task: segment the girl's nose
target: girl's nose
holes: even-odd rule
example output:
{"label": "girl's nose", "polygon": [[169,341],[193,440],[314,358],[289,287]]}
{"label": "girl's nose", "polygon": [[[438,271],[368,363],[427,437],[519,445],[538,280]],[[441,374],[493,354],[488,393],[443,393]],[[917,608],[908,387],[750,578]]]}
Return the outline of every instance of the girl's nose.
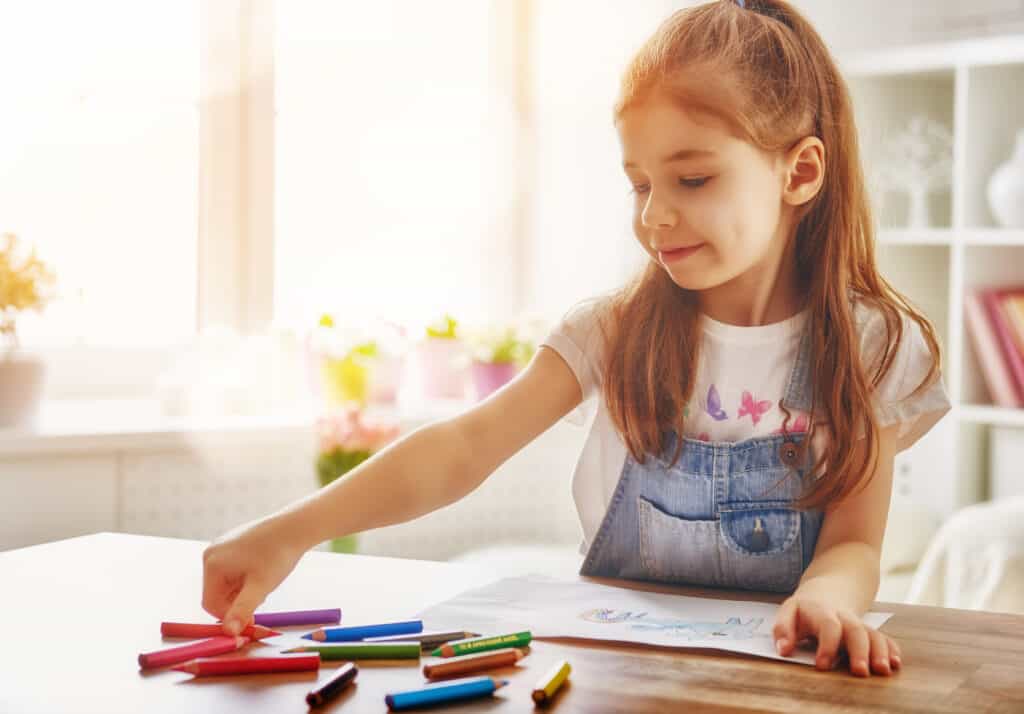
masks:
{"label": "girl's nose", "polygon": [[678,220],[678,216],[674,208],[668,202],[661,200],[652,190],[648,195],[648,199],[641,215],[641,219],[644,226],[649,229],[670,228],[674,228]]}

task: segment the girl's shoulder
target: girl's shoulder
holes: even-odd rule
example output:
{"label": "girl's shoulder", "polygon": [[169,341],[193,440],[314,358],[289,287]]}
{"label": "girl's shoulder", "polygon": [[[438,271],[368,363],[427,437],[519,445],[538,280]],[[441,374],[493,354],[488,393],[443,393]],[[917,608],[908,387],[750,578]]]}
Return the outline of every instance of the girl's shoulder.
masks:
{"label": "girl's shoulder", "polygon": [[907,311],[895,305],[888,309],[882,307],[873,301],[862,298],[853,298],[853,316],[859,339],[862,364],[871,378],[887,358],[891,359],[890,367],[882,379],[879,391],[891,399],[897,400],[905,397],[916,388],[929,373],[938,356],[934,354],[922,327]]}

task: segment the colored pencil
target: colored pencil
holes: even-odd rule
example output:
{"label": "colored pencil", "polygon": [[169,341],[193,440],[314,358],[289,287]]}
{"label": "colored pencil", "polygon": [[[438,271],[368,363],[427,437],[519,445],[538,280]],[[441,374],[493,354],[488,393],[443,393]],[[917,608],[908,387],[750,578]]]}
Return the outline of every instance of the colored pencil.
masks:
{"label": "colored pencil", "polygon": [[396,659],[420,659],[421,649],[419,642],[395,643],[374,643],[352,642],[348,643],[313,645],[305,645],[282,651],[286,653],[309,652],[317,652],[325,660]]}
{"label": "colored pencil", "polygon": [[320,642],[345,642],[362,640],[367,637],[380,636],[413,634],[422,632],[423,626],[420,620],[403,621],[357,626],[330,628],[323,628],[302,636],[303,639],[308,639]]}
{"label": "colored pencil", "polygon": [[548,671],[536,684],[532,693],[533,700],[538,704],[544,704],[551,700],[568,677],[571,671],[571,665],[565,660],[560,660],[553,665]]}
{"label": "colored pencil", "polygon": [[476,698],[492,695],[496,690],[508,684],[508,680],[496,680],[491,677],[476,677],[431,684],[418,689],[386,694],[385,701],[389,709],[398,710],[446,702]]}
{"label": "colored pencil", "polygon": [[199,657],[212,656],[238,650],[250,641],[248,637],[217,636],[190,644],[139,654],[138,659],[139,665],[144,669],[166,666],[183,662]]}
{"label": "colored pencil", "polygon": [[473,638],[447,643],[431,652],[433,656],[449,657],[482,651],[512,647],[523,647],[530,644],[533,635],[528,631],[504,635]]}
{"label": "colored pencil", "polygon": [[508,648],[497,650],[450,658],[438,664],[428,664],[423,667],[423,675],[429,679],[436,679],[468,674],[472,672],[514,665],[526,655],[522,650],[514,648]]}
{"label": "colored pencil", "polygon": [[254,617],[255,623],[269,627],[308,625],[337,624],[341,619],[341,609],[335,608],[331,609],[300,611],[291,611],[256,613]]}
{"label": "colored pencil", "polygon": [[334,698],[350,684],[356,677],[358,673],[358,667],[352,662],[347,662],[342,665],[327,683],[307,694],[306,701],[310,707],[320,706]]}
{"label": "colored pencil", "polygon": [[[222,624],[206,624],[171,622],[161,622],[161,634],[166,637],[191,638],[205,638],[219,636],[226,636]],[[282,633],[260,625],[250,625],[242,630],[239,635],[255,640],[281,635]]]}
{"label": "colored pencil", "polygon": [[263,657],[199,658],[174,667],[173,669],[199,676],[204,676],[305,671],[317,670],[320,665],[319,655],[311,655],[291,657]]}
{"label": "colored pencil", "polygon": [[392,642],[415,641],[420,642],[422,648],[432,649],[450,641],[480,637],[479,633],[464,631],[431,631],[408,635],[396,635],[384,637],[366,637],[363,642]]}

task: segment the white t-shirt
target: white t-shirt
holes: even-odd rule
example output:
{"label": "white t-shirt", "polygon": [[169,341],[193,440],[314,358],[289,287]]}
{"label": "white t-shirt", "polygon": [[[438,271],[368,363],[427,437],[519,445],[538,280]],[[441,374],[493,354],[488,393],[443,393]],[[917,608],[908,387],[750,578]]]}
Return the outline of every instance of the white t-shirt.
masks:
{"label": "white t-shirt", "polygon": [[[703,338],[695,388],[684,419],[685,437],[729,443],[779,433],[785,415],[778,405],[785,392],[808,314],[806,310],[783,321],[759,326],[735,326],[701,315]],[[564,418],[580,426],[593,419],[573,476],[573,494],[583,532],[581,552],[585,553],[602,520],[618,482],[628,450],[611,421],[601,392],[602,334],[596,318],[605,301],[598,297],[575,304],[540,344],[556,350],[575,373],[582,389],[583,403]],[[903,314],[903,338],[891,367],[875,391],[875,405],[879,426],[899,423],[897,452],[910,447],[952,408],[941,379],[912,399],[904,399],[920,384],[931,366],[931,356],[918,324]],[[880,357],[886,335],[884,315],[856,301],[853,315],[860,328],[861,353],[869,368]],[[808,431],[808,413],[791,409],[788,431]],[[819,430],[811,446],[815,456],[822,454],[824,430]]]}

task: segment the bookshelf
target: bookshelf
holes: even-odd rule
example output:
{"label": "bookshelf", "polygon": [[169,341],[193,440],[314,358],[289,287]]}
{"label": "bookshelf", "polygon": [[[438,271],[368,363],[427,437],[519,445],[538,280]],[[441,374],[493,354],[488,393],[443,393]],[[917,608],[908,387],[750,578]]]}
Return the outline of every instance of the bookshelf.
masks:
{"label": "bookshelf", "polygon": [[990,175],[1012,155],[1017,129],[1024,128],[1024,34],[855,53],[838,58],[852,92],[866,173],[879,160],[885,136],[906,126],[911,117],[921,115],[943,122],[953,133],[951,188],[929,194],[929,227],[921,229],[905,228],[909,209],[905,193],[875,197],[874,209],[878,228],[878,258],[882,272],[933,321],[943,350],[945,382],[954,406],[950,414],[914,447],[896,458],[896,491],[927,505],[944,516],[961,507],[988,499],[988,440],[991,427],[1016,427],[1024,440],[1024,410],[991,406],[963,319],[965,291],[982,286],[1024,283],[1024,231],[999,228],[990,212],[985,192]]}

